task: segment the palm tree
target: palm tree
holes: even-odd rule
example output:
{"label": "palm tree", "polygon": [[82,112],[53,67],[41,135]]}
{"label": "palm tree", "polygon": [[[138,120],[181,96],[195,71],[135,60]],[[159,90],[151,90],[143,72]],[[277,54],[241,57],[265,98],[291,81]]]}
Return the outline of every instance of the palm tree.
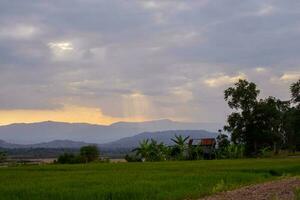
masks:
{"label": "palm tree", "polygon": [[188,137],[190,136],[184,137],[180,135],[178,137],[176,134],[174,139],[171,139],[175,144],[172,151],[173,156],[177,157],[179,159],[184,159],[184,153],[187,148],[187,146],[186,141],[190,138]]}
{"label": "palm tree", "polygon": [[140,141],[139,147],[133,150],[134,151],[136,151],[136,155],[141,157],[143,161],[161,161],[166,159],[166,148],[164,144],[162,143],[158,143],[156,140],[152,139],[149,143],[149,139],[145,140],[144,139],[141,143]]}
{"label": "palm tree", "polygon": [[148,159],[150,154],[150,146],[149,139],[145,139],[147,140],[143,140],[139,143],[139,147],[133,150],[134,151],[136,151],[136,155],[139,156],[141,156],[142,160],[144,161]]}

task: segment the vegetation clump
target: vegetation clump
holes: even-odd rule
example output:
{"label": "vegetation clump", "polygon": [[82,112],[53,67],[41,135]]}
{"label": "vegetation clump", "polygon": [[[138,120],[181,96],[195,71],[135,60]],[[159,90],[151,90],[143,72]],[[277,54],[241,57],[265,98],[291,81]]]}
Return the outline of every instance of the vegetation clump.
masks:
{"label": "vegetation clump", "polygon": [[95,161],[99,159],[99,153],[100,155],[98,148],[95,146],[84,146],[80,148],[80,154],[66,153],[63,154],[58,157],[57,162],[57,163],[62,164],[70,164],[83,163],[87,163]]}
{"label": "vegetation clump", "polygon": [[219,130],[219,134],[216,139],[217,141],[217,148],[213,148],[209,149],[209,154],[207,157],[207,149],[200,144],[194,145],[188,142],[189,137],[176,136],[172,139],[174,146],[167,146],[152,139],[141,141],[139,147],[134,150],[136,154],[132,156],[126,155],[126,161],[152,161],[175,160],[196,160],[205,158],[210,159],[214,158],[221,159],[235,159],[252,156],[259,157],[269,157],[273,154],[278,154],[279,150],[284,149],[294,152],[300,149],[300,80],[290,86],[291,100],[283,101],[274,97],[270,97],[263,99],[257,99],[260,92],[255,83],[249,82],[246,80],[240,80],[232,86],[224,91],[224,97],[230,108],[235,111],[228,116],[227,125],[223,127],[226,134]]}
{"label": "vegetation clump", "polygon": [[7,158],[7,156],[5,152],[1,151],[0,152],[0,163],[3,162],[5,162]]}
{"label": "vegetation clump", "polygon": [[283,101],[274,97],[270,97],[263,99],[257,99],[260,92],[255,83],[249,82],[246,80],[240,80],[224,92],[226,101],[227,101],[230,108],[236,111],[230,114],[227,120],[227,124],[223,129],[231,134],[231,140],[233,144],[244,145],[246,156],[257,156],[267,151],[264,150],[273,150],[275,154],[281,149],[288,149],[293,151],[300,150],[300,80],[292,85],[290,89],[291,93],[291,100]]}

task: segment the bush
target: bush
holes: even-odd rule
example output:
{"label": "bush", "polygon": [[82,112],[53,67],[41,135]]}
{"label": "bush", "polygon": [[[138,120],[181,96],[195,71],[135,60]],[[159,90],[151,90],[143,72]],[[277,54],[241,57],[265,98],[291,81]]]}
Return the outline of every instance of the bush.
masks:
{"label": "bush", "polygon": [[295,200],[300,200],[300,188],[298,188],[297,190],[296,188],[295,195]]}
{"label": "bush", "polygon": [[85,146],[80,149],[80,154],[78,155],[70,153],[64,153],[64,154],[59,156],[57,162],[55,163],[64,164],[71,164],[82,163],[86,163],[94,161],[99,159],[99,151],[97,147],[95,146]]}
{"label": "bush", "polygon": [[75,155],[71,153],[64,153],[64,154],[59,156],[57,162],[57,163],[62,164],[70,164],[83,163],[84,161],[84,159],[79,155]]}
{"label": "bush", "polygon": [[7,156],[5,152],[1,152],[0,150],[0,163],[5,161],[7,158]]}
{"label": "bush", "polygon": [[203,159],[203,150],[201,146],[197,145],[198,146],[189,145],[188,150],[188,159],[191,160],[196,160]]}
{"label": "bush", "polygon": [[218,159],[232,159],[243,158],[244,156],[245,149],[244,145],[229,144],[226,148],[222,149],[218,149],[216,155]]}
{"label": "bush", "polygon": [[142,159],[134,155],[130,155],[126,154],[125,159],[127,162],[142,162]]}
{"label": "bush", "polygon": [[259,151],[259,156],[263,158],[273,157],[271,156],[273,156],[273,152],[270,147],[264,147],[266,148],[261,148]]}
{"label": "bush", "polygon": [[87,164],[87,162],[91,162],[99,159],[99,151],[97,147],[95,146],[85,146],[81,147],[80,151],[80,155],[84,160]]}

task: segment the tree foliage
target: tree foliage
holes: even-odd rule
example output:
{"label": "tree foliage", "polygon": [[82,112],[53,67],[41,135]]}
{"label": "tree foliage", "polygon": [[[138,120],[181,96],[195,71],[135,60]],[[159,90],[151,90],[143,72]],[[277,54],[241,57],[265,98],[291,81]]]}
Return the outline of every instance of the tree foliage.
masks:
{"label": "tree foliage", "polygon": [[76,155],[72,153],[65,153],[61,155],[58,158],[57,163],[62,164],[71,164],[82,163],[83,161],[83,159],[78,155]]}
{"label": "tree foliage", "polygon": [[82,163],[86,163],[94,161],[99,159],[99,153],[100,155],[98,148],[95,146],[84,146],[80,148],[80,152],[79,154],[69,153],[65,153],[59,156],[57,160],[57,163],[62,164],[71,164]]}
{"label": "tree foliage", "polygon": [[[223,128],[231,134],[231,139],[234,144],[241,144],[245,145],[245,151],[247,155],[259,155],[260,149],[269,148],[277,152],[279,148],[281,148],[290,143],[291,147],[300,144],[298,140],[300,119],[299,116],[299,103],[300,97],[299,93],[300,89],[300,81],[297,82],[291,85],[291,91],[292,99],[289,101],[282,101],[274,97],[270,97],[258,100],[259,91],[255,83],[249,82],[246,80],[240,80],[224,92],[224,97],[230,108],[236,110],[228,116],[227,125]],[[291,108],[291,103],[296,106]]]}
{"label": "tree foliage", "polygon": [[7,156],[5,152],[1,151],[0,152],[0,163],[5,161],[7,158]]}
{"label": "tree foliage", "polygon": [[217,137],[216,140],[217,138],[218,149],[222,150],[226,148],[226,147],[230,145],[230,142],[228,138],[228,135],[220,133]]}
{"label": "tree foliage", "polygon": [[190,137],[184,137],[180,135],[179,136],[175,135],[175,138],[170,139],[174,142],[174,146],[167,146],[162,143],[158,143],[157,141],[153,139],[149,140],[150,139],[143,140],[139,143],[139,147],[133,150],[135,152],[135,156],[132,156],[126,155],[126,160],[131,161],[152,161],[175,160],[192,160],[201,159],[203,155],[203,151],[201,147],[199,146],[188,145],[187,142],[189,138]]}
{"label": "tree foliage", "polygon": [[178,160],[182,160],[185,159],[185,153],[187,149],[187,141],[189,138],[189,136],[185,137],[184,137],[180,135],[179,136],[175,135],[175,138],[170,139],[176,144],[171,148],[170,152],[171,150],[171,155],[172,157],[176,157]]}
{"label": "tree foliage", "polygon": [[261,91],[256,88],[257,87],[255,83],[249,82],[246,80],[239,80],[238,82],[234,84],[234,87],[231,87],[226,90],[225,89],[224,95],[225,93],[225,100],[227,101],[230,108],[238,110],[240,109],[244,112],[248,112],[256,105],[257,97]]}
{"label": "tree foliage", "polygon": [[84,146],[80,148],[80,155],[85,161],[86,162],[91,162],[96,160],[99,159],[99,154],[100,154],[98,149],[97,146],[91,145],[87,146]]}
{"label": "tree foliage", "polygon": [[300,80],[298,80],[298,81],[292,84],[290,88],[291,97],[290,104],[291,102],[291,107],[287,110],[284,116],[283,125],[285,131],[286,137],[286,144],[289,149],[293,151],[300,150]]}
{"label": "tree foliage", "polygon": [[135,150],[137,156],[140,156],[143,161],[161,161],[166,159],[166,155],[167,149],[163,143],[159,143],[153,139],[149,140],[148,138],[147,140],[143,140],[140,144],[138,148],[134,149],[134,152]]}
{"label": "tree foliage", "polygon": [[300,80],[296,81],[298,82],[293,83],[290,87],[291,95],[292,99],[291,100],[293,103],[298,104],[300,103]]}

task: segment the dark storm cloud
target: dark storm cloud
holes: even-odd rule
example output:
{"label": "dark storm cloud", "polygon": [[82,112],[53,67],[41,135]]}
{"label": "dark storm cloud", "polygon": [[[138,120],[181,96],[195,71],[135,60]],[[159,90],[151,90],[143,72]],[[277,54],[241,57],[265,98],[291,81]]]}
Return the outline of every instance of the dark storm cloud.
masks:
{"label": "dark storm cloud", "polygon": [[248,78],[258,83],[264,90],[264,95],[279,95],[284,98],[288,98],[287,87],[300,73],[298,53],[300,49],[300,3],[296,1],[224,1],[220,2],[210,1],[170,1],[123,0],[99,1],[94,0],[58,1],[0,1],[0,3],[0,109],[57,109],[66,104],[100,107],[106,115],[117,117],[126,117],[121,111],[126,104],[130,110],[131,102],[146,101],[148,111],[142,114],[150,118],[175,118],[196,121],[222,121],[226,115],[227,109],[223,100],[222,91],[240,77]]}

